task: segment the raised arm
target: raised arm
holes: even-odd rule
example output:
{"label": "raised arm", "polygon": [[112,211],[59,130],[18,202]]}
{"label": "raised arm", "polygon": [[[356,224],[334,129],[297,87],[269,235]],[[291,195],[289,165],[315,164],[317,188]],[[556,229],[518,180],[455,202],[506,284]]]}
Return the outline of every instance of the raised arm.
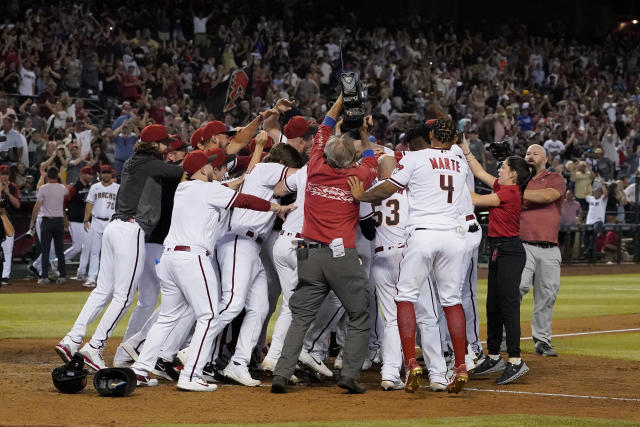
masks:
{"label": "raised arm", "polygon": [[474,176],[483,182],[491,188],[492,188],[497,178],[486,172],[486,171],[478,162],[475,158],[475,156],[471,153],[470,148],[466,140],[466,137],[463,133],[463,141],[461,145],[462,150],[465,157]]}
{"label": "raised arm", "polygon": [[365,192],[363,182],[358,178],[354,176],[348,177],[348,181],[353,197],[361,202],[379,202],[386,199],[395,193],[400,188],[389,181],[385,181]]}

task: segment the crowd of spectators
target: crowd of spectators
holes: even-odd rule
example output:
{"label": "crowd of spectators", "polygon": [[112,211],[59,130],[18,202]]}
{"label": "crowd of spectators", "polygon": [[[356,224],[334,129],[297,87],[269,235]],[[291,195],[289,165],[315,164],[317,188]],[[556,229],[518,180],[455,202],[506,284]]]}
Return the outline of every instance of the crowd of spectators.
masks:
{"label": "crowd of spectators", "polygon": [[[109,163],[119,172],[142,128],[150,122],[161,123],[185,140],[203,123],[216,117],[231,127],[242,125],[280,98],[296,98],[301,114],[313,119],[322,118],[335,94],[340,70],[354,70],[365,83],[368,112],[374,116],[376,140],[401,150],[405,130],[428,119],[450,115],[468,136],[473,153],[490,173],[496,174],[497,163],[485,146],[491,141],[508,141],[514,153],[523,155],[530,144],[538,143],[546,148],[552,169],[565,175],[569,190],[567,204],[575,198],[580,209],[563,219],[568,225],[586,219],[590,197],[600,187],[608,186],[607,222],[630,222],[635,201],[635,180],[640,158],[640,76],[637,72],[640,50],[637,37],[617,32],[581,42],[559,32],[533,36],[525,27],[502,26],[498,31],[484,34],[428,22],[418,15],[408,15],[404,26],[369,28],[348,14],[321,28],[300,20],[292,8],[253,7],[250,1],[221,4],[213,8],[177,6],[168,0],[150,3],[145,1],[92,3],[40,2],[27,10],[15,1],[7,2],[0,34],[0,115],[5,142],[0,142],[0,161],[10,167],[9,178],[24,196],[32,195],[40,172],[52,164],[60,168],[62,182],[73,183],[84,165],[96,170]],[[218,85],[226,85],[232,70],[249,66],[253,76],[248,96],[227,114],[206,110],[207,98]],[[343,45],[344,67],[341,61],[339,39]]]}

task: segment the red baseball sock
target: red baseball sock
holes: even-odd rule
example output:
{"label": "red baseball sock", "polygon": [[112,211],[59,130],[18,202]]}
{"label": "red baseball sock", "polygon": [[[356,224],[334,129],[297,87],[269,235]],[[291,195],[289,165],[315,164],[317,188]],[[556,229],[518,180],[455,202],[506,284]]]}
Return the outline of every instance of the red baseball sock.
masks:
{"label": "red baseball sock", "polygon": [[415,346],[416,320],[413,302],[403,301],[397,301],[397,323],[403,351],[405,366],[409,366],[411,360],[415,361]]}
{"label": "red baseball sock", "polygon": [[465,315],[461,304],[460,304],[443,308],[445,313],[449,331],[452,341],[455,359],[455,368],[456,368],[465,363],[466,347],[466,324]]}

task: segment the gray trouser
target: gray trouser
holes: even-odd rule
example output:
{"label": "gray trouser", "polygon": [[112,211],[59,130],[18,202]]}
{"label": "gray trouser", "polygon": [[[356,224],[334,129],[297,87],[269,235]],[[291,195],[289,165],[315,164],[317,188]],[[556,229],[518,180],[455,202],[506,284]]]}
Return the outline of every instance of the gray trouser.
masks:
{"label": "gray trouser", "polygon": [[297,249],[298,269],[298,284],[289,302],[292,315],[292,321],[285,339],[282,352],[277,364],[274,374],[288,378],[294,373],[305,335],[326,295],[332,290],[344,306],[349,319],[344,347],[342,376],[359,379],[362,365],[368,349],[370,326],[368,309],[369,303],[369,287],[359,261],[356,249],[345,249],[345,256],[333,258],[331,250],[327,247],[310,249]]}
{"label": "gray trouser", "polygon": [[534,308],[531,324],[532,334],[535,340],[550,344],[553,309],[560,286],[561,260],[561,253],[559,247],[543,248],[523,243],[526,254],[526,263],[521,277],[520,294],[521,300],[533,284]]}

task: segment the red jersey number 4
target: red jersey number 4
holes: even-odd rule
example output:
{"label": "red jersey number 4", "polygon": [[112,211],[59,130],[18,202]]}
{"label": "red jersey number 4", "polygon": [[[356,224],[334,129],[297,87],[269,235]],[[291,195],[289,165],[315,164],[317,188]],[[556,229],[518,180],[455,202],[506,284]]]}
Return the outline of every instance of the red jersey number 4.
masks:
{"label": "red jersey number 4", "polygon": [[[454,187],[453,184],[453,177],[454,176],[450,175],[441,174],[440,177],[440,186],[441,190],[446,191],[447,191],[447,203],[452,203]],[[445,182],[445,177],[446,179],[446,185]]]}

